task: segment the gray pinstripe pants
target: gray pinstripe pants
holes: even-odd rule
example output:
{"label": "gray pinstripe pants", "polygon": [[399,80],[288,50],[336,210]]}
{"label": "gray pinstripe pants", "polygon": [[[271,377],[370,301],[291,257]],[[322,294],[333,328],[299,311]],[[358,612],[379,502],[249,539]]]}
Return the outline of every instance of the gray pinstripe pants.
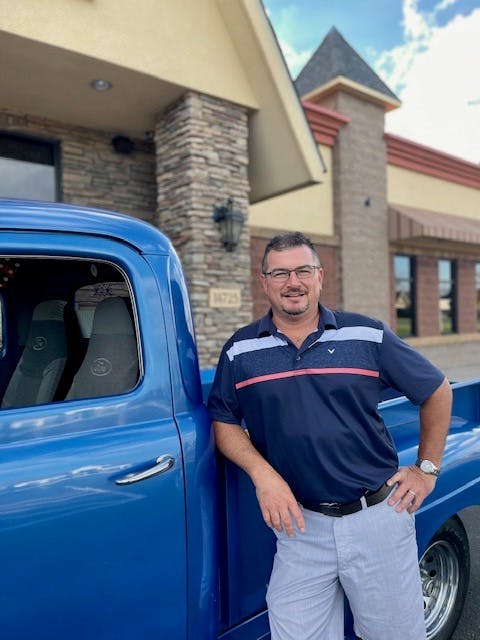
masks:
{"label": "gray pinstripe pants", "polygon": [[364,640],[426,640],[422,593],[418,564],[414,517],[405,511],[399,514],[386,501],[344,517],[330,517],[303,509],[307,532],[288,538],[284,532],[277,534],[277,550],[267,595],[272,640],[344,640],[343,601],[346,594],[354,617],[356,634]]}

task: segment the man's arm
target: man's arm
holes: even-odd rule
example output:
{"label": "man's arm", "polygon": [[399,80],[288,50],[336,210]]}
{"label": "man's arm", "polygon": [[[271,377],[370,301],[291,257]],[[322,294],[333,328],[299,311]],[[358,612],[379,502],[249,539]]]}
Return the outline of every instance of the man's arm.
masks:
{"label": "man's arm", "polygon": [[304,520],[301,511],[289,486],[282,478],[254,447],[242,426],[213,421],[216,444],[221,453],[246,472],[250,477],[256,489],[256,494],[265,523],[280,532],[284,529],[289,536],[294,536],[293,517],[299,531],[303,532],[305,528]]}
{"label": "man's arm", "polygon": [[[447,434],[449,429],[452,403],[452,392],[449,382],[445,379],[436,390],[420,407],[420,438],[418,452],[418,456],[432,461],[436,466],[440,468]],[[397,503],[396,510],[401,511],[407,508],[411,514],[420,507],[426,497],[434,490],[437,476],[426,474],[413,464],[408,467],[401,467],[386,483],[392,486],[396,483],[399,483],[388,504],[393,505]]]}

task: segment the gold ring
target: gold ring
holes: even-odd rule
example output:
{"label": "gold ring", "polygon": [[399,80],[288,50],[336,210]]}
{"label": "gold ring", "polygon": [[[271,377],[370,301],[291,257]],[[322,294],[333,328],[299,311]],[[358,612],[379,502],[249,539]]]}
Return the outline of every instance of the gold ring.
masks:
{"label": "gold ring", "polygon": [[416,494],[413,490],[409,489],[407,491],[413,495],[415,498]]}

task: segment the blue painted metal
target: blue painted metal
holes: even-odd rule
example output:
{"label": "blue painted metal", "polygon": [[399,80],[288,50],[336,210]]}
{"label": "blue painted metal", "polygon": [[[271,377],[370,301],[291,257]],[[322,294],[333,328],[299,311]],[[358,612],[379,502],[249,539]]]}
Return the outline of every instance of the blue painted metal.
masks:
{"label": "blue painted metal", "polygon": [[134,246],[140,252],[169,255],[174,251],[169,240],[154,226],[130,216],[99,209],[94,209],[60,203],[49,203],[30,201],[0,199],[0,217],[2,229],[34,231],[69,232],[75,234],[88,234],[108,238],[112,237]]}
{"label": "blue painted metal", "polygon": [[[5,638],[71,638],[99,637],[113,639],[153,636],[187,638],[187,543],[183,449],[174,413],[163,299],[168,307],[168,292],[164,299],[157,282],[167,280],[168,257],[162,256],[155,275],[146,259],[129,244],[90,234],[31,231],[4,231],[0,240],[2,252],[10,253],[81,256],[112,261],[126,272],[133,288],[142,350],[142,376],[135,390],[123,395],[4,410],[0,414],[0,565],[9,585],[0,598],[0,628]],[[135,485],[120,487],[114,481],[130,471],[148,468],[159,455],[170,455],[177,461],[169,472]],[[201,423],[193,413],[190,420]]]}

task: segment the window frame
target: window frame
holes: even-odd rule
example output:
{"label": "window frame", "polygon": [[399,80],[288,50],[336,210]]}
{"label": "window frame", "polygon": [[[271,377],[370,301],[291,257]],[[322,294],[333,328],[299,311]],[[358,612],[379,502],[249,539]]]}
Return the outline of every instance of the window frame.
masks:
{"label": "window frame", "polygon": [[[438,285],[438,291],[437,296],[438,302],[439,324],[439,331],[440,335],[452,335],[458,333],[457,312],[457,260],[450,258],[438,258],[437,263]],[[442,313],[440,306],[440,302],[442,298],[441,293],[441,282],[445,283],[446,281],[440,279],[440,262],[448,263],[450,266],[450,308],[451,328],[448,332],[443,330]]]}
{"label": "window frame", "polygon": [[[54,171],[55,190],[55,202],[61,202],[63,197],[62,173],[61,160],[61,144],[59,140],[48,137],[37,136],[22,132],[7,130],[0,130],[0,139],[9,139],[14,142],[18,141],[24,144],[29,142],[33,148],[42,146],[49,147],[49,151],[52,155],[52,163],[44,163],[33,160],[28,160],[34,164],[44,164],[53,167]],[[0,150],[0,157],[21,160],[25,158],[12,155],[6,155]]]}
{"label": "window frame", "polygon": [[[416,308],[416,256],[409,254],[395,253],[393,257],[394,290],[395,294],[394,308],[396,323],[396,332],[400,337],[405,338],[413,337],[417,335]],[[396,305],[397,283],[400,280],[405,280],[405,278],[398,278],[396,274],[396,258],[406,258],[409,262],[409,278],[410,310],[409,316],[411,331],[407,334],[399,333],[398,318],[398,314]]]}
{"label": "window frame", "polygon": [[[10,259],[36,261],[58,261],[58,263],[66,262],[96,266],[102,264],[114,269],[122,279],[118,281],[125,287],[131,308],[131,313],[135,339],[138,367],[136,383],[130,388],[120,393],[95,396],[88,396],[71,399],[66,397],[58,398],[39,403],[28,403],[10,407],[1,407],[0,412],[9,411],[29,411],[33,409],[72,402],[93,402],[104,399],[118,399],[135,391],[142,382],[144,375],[143,343],[140,328],[140,323],[135,290],[130,273],[120,261],[106,257],[96,257],[70,254],[38,253],[29,252],[25,253],[18,252],[1,255]],[[0,351],[1,357],[8,356],[8,340],[3,340]],[[8,328],[8,323],[3,321],[0,327],[5,338]],[[71,299],[72,305],[75,305],[75,299],[81,287],[72,291]],[[77,314],[77,320],[82,337],[90,339],[90,335],[86,336],[81,331],[80,318]],[[0,303],[4,304],[4,291],[0,289]],[[15,368],[13,367],[11,372],[13,376]],[[2,317],[6,319],[5,312]],[[111,296],[105,296],[104,300]],[[98,283],[103,286],[103,282]]]}

